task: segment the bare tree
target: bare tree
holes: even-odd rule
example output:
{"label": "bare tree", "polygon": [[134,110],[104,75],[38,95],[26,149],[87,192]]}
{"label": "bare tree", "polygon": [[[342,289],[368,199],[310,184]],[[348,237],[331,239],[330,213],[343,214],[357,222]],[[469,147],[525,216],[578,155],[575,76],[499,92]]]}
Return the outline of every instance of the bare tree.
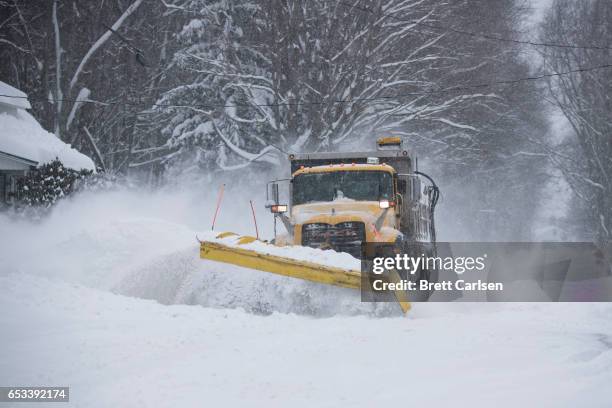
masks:
{"label": "bare tree", "polygon": [[[168,25],[174,21],[161,2],[150,2],[146,8],[142,0],[132,0],[75,2],[64,0],[5,0],[0,3],[4,23],[0,27],[0,54],[3,60],[11,63],[0,65],[0,72],[4,80],[26,91],[30,97],[35,115],[47,129],[54,130],[58,136],[95,158],[99,152],[103,159],[96,159],[100,165],[104,162],[109,172],[126,172],[129,166],[148,159],[149,154],[140,153],[143,149],[161,143],[158,138],[159,131],[152,131],[147,119],[151,114],[147,108],[158,96],[167,74],[166,59],[173,38],[168,33]],[[84,132],[85,127],[89,131],[91,138]]]}
{"label": "bare tree", "polygon": [[609,24],[612,19],[612,2],[601,0],[578,2],[567,0],[555,0],[542,25],[542,38],[548,42],[571,44],[590,48],[569,48],[553,47],[543,52],[544,66],[555,72],[577,72],[556,77],[549,82],[550,97],[567,119],[573,131],[572,139],[563,141],[550,156],[563,174],[582,204],[581,208],[588,214],[588,223],[591,237],[602,245],[612,240],[612,47],[612,30]]}

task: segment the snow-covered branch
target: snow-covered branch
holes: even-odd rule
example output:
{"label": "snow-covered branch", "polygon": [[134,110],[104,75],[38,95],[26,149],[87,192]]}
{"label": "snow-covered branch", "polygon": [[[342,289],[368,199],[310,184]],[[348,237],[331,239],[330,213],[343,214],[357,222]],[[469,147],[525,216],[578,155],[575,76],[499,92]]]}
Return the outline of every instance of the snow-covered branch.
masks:
{"label": "snow-covered branch", "polygon": [[77,112],[80,107],[89,100],[89,95],[90,97],[91,91],[87,88],[83,87],[79,92],[76,99],[76,102],[74,102],[71,110],[68,116],[66,124],[66,130],[69,130]]}
{"label": "snow-covered branch", "polygon": [[82,59],[74,73],[69,85],[69,90],[71,90],[75,85],[83,69],[89,60],[102,45],[110,38],[114,31],[117,31],[128,17],[135,12],[144,0],[135,0],[123,13],[115,22],[111,27],[113,30],[108,30],[91,46]]}

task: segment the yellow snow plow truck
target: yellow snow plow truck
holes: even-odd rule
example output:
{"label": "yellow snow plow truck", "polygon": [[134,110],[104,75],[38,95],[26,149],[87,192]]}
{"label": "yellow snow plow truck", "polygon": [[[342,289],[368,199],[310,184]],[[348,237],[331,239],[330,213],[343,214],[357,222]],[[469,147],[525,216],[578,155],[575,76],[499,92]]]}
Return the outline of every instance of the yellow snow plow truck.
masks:
{"label": "yellow snow plow truck", "polygon": [[[238,265],[244,267],[317,282],[358,289],[362,283],[361,271],[320,264],[313,260],[296,259],[286,256],[287,250],[280,255],[273,248],[291,246],[301,246],[348,253],[357,258],[374,256],[365,252],[369,246],[363,243],[374,243],[377,252],[385,248],[391,252],[433,255],[435,251],[434,209],[440,192],[430,176],[417,171],[417,160],[413,153],[403,148],[400,137],[378,138],[376,151],[345,153],[306,153],[289,155],[291,178],[268,182],[266,207],[274,214],[274,240],[257,242],[255,237],[239,237],[231,233],[222,233],[211,239],[201,241],[201,258]],[[408,279],[433,281],[432,271],[422,270]],[[395,294],[404,310],[409,309],[407,294]],[[277,219],[285,230],[277,234]],[[285,192],[288,202],[281,201],[281,191]],[[425,300],[430,295],[426,293],[419,298],[410,300]],[[397,280],[406,278],[397,275],[391,279]]]}

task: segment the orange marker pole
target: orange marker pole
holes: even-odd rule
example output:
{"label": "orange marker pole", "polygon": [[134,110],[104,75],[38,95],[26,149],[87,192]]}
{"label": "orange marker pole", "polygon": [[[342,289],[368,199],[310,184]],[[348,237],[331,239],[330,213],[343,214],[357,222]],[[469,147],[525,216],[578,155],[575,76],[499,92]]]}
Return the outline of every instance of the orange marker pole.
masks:
{"label": "orange marker pole", "polygon": [[256,234],[256,238],[259,239],[258,229],[255,212],[254,209],[253,202],[254,201],[250,200],[250,204],[252,212],[252,214],[254,222]]}
{"label": "orange marker pole", "polygon": [[219,194],[217,202],[216,208],[213,219],[212,224],[212,228],[210,229],[214,231],[214,229],[215,225],[218,214],[220,207],[224,191],[225,184],[222,184],[221,188],[220,186]]}

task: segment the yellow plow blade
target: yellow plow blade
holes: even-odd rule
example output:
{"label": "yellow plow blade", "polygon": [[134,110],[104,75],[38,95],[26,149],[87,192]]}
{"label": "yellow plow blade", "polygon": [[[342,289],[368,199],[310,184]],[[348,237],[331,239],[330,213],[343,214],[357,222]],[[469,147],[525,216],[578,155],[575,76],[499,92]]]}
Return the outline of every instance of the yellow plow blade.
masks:
{"label": "yellow plow blade", "polygon": [[303,261],[257,252],[252,250],[234,247],[215,242],[201,241],[200,258],[236,265],[243,267],[316,282],[356,289],[360,289],[361,275],[359,271],[341,269]]}
{"label": "yellow plow blade", "polygon": [[[235,241],[236,245],[227,245],[223,243],[211,241],[200,241],[200,258],[231,264],[247,268],[305,280],[314,282],[355,289],[361,289],[361,272],[323,265],[315,263],[260,252],[250,249],[237,247],[257,240],[253,237],[243,236]],[[410,309],[410,305],[405,294],[396,292],[396,297],[403,311],[406,312]],[[237,235],[232,233],[222,233],[215,238],[220,239]],[[399,279],[398,275],[391,280]]]}

